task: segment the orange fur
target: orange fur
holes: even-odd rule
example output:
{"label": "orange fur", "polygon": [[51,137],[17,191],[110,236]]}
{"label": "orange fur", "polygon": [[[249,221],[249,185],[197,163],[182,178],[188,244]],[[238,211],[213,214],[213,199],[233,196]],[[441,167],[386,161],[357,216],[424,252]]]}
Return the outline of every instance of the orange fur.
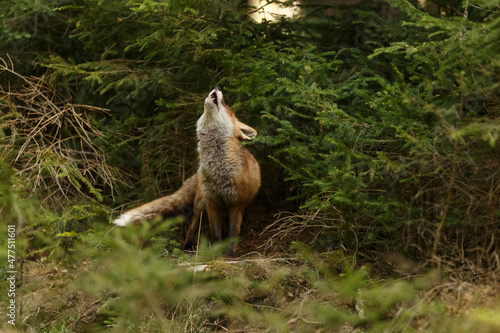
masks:
{"label": "orange fur", "polygon": [[[224,102],[221,91],[216,87],[209,95],[205,101],[205,112],[198,122],[197,130],[199,143],[198,147],[200,158],[198,189],[194,206],[194,212],[183,247],[187,248],[192,246],[199,223],[200,212],[206,209],[210,224],[212,235],[217,241],[223,240],[222,231],[226,216],[228,216],[228,236],[232,238],[239,236],[244,210],[257,194],[260,186],[260,168],[258,163],[249,151],[240,143],[240,139],[252,139],[257,133],[254,129],[238,121],[233,112]],[[235,255],[236,245],[234,242],[227,251],[227,255]]]}
{"label": "orange fur", "polygon": [[185,181],[181,188],[171,195],[160,198],[123,213],[119,218],[115,219],[113,223],[119,226],[124,226],[132,223],[136,223],[142,220],[147,220],[157,216],[168,217],[172,217],[180,215],[184,215],[187,219],[192,215],[193,209],[192,207],[198,186],[198,175],[196,174]]}
{"label": "orange fur", "polygon": [[[210,224],[212,237],[219,242],[223,238],[222,229],[228,218],[228,237],[235,238],[239,236],[243,215],[246,208],[256,195],[260,186],[260,168],[258,163],[249,151],[241,145],[240,140],[252,140],[257,134],[256,130],[238,120],[231,109],[225,104],[219,88],[215,88],[205,100],[205,111],[197,124],[198,148],[200,160],[200,166],[197,173],[188,179],[180,189],[173,194],[153,201],[126,212],[114,221],[115,225],[123,226],[160,215],[167,217],[183,214],[187,217],[192,214],[183,247],[185,249],[192,247],[198,229],[201,212],[206,211]],[[227,251],[227,255],[235,255],[236,246],[234,242]]]}

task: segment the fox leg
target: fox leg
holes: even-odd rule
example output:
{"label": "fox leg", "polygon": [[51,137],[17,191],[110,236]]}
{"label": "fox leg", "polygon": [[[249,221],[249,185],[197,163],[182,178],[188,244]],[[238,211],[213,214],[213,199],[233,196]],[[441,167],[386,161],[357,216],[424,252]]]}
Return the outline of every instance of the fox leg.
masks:
{"label": "fox leg", "polygon": [[[242,220],[243,214],[243,210],[239,207],[235,207],[230,209],[229,214],[229,227],[228,238],[235,238],[239,237]],[[226,252],[226,255],[231,256],[235,256],[236,254],[237,241],[238,240],[234,239],[229,247]]]}
{"label": "fox leg", "polygon": [[194,208],[193,216],[192,217],[186,233],[186,237],[183,246],[182,244],[182,249],[184,250],[193,248],[193,244],[197,233],[201,223],[200,222],[201,214],[204,209],[204,203],[200,195],[197,193],[195,197],[194,204],[193,208]]}
{"label": "fox leg", "polygon": [[185,240],[182,246],[182,250],[192,249],[195,238],[196,235],[199,227],[200,222],[199,220],[201,215],[201,211],[199,210],[195,210],[195,212],[188,227]]}
{"label": "fox leg", "polygon": [[222,229],[224,218],[224,210],[221,204],[212,202],[207,202],[206,209],[210,225],[212,236],[215,240],[215,241],[220,242],[222,239]]}

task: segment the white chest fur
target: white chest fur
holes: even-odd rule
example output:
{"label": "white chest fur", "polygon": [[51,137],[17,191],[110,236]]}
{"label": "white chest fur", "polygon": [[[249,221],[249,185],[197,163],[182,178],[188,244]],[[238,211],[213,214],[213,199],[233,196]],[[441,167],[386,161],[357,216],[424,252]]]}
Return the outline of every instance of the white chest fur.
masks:
{"label": "white chest fur", "polygon": [[221,201],[227,204],[237,201],[237,193],[233,183],[233,179],[237,166],[230,159],[228,155],[229,149],[229,141],[234,135],[234,125],[223,106],[215,110],[206,108],[204,113],[197,123],[198,148],[200,163],[199,172],[203,179],[202,191],[204,196]]}

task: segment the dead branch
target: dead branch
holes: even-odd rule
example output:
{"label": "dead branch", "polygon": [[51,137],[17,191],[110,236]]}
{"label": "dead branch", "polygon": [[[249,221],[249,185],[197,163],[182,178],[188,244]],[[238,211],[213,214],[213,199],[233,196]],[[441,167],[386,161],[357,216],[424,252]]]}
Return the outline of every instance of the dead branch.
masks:
{"label": "dead branch", "polygon": [[31,188],[32,193],[41,190],[46,199],[63,206],[68,199],[80,194],[99,199],[100,195],[94,186],[98,182],[100,186],[105,186],[114,194],[116,184],[125,182],[121,172],[108,164],[105,153],[94,143],[96,139],[105,140],[104,134],[95,127],[92,121],[93,115],[105,114],[109,110],[89,105],[72,104],[69,98],[64,97],[42,77],[28,77],[20,75],[15,71],[11,62],[0,59],[0,74],[7,77],[8,87],[0,87],[0,158],[10,160],[20,179]]}

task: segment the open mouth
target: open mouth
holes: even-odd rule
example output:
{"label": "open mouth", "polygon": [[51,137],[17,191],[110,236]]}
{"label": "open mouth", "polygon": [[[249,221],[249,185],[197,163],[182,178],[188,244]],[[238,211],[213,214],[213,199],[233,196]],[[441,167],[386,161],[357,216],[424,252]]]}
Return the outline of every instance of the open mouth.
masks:
{"label": "open mouth", "polygon": [[215,105],[218,106],[217,94],[215,90],[210,96]]}

